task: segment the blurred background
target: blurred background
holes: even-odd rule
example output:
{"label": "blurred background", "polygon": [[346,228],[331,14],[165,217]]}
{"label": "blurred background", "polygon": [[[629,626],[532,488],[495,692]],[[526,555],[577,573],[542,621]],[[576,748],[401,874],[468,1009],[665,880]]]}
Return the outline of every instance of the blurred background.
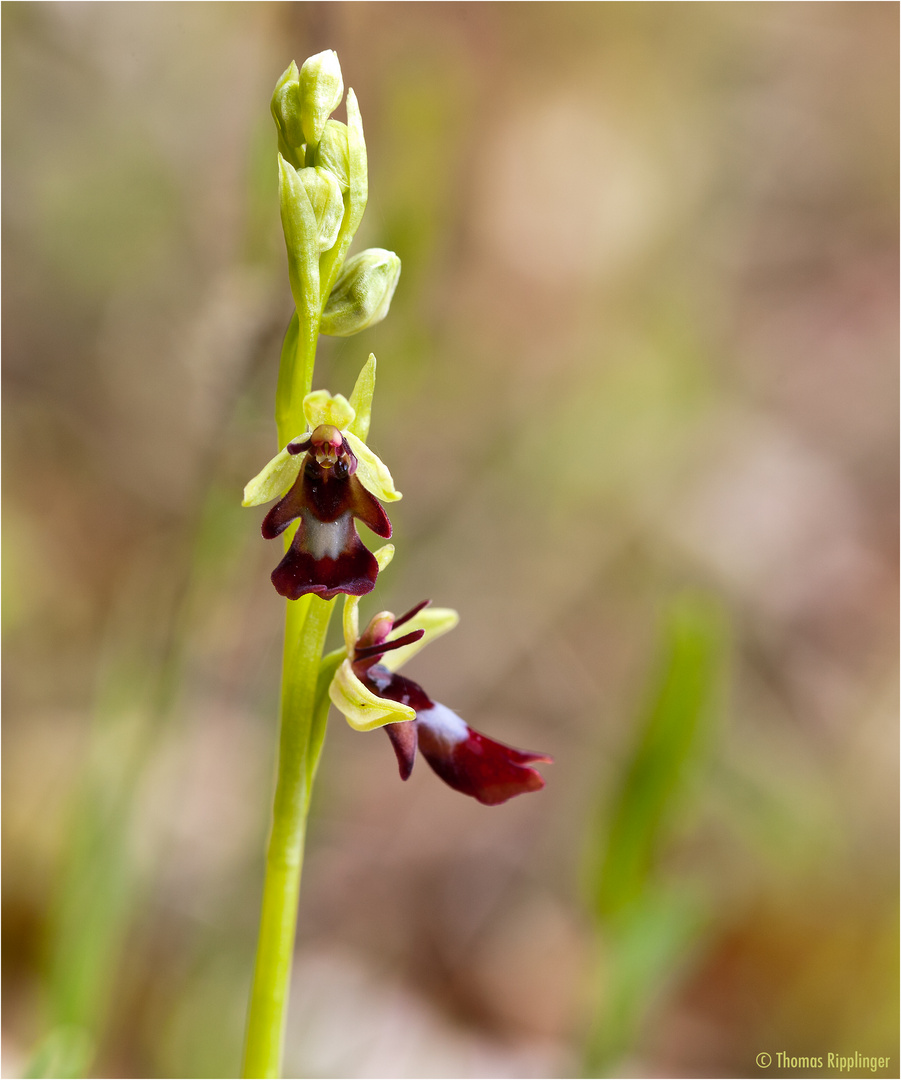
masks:
{"label": "blurred background", "polygon": [[[421,762],[405,785],[383,734],[358,735],[333,713],[314,801],[300,912],[285,1075],[335,1077],[754,1076],[756,1054],[890,1056],[898,1076],[897,321],[898,6],[893,4],[21,3],[3,5],[4,504],[3,1075],[209,1077],[237,1074],[254,946],[273,778],[283,605],[267,580],[279,553],[258,536],[263,511],[240,508],[241,487],[275,451],[272,413],[280,342],[292,309],[277,204],[271,89],[290,61],[333,47],[361,104],[370,159],[370,202],[356,245],[396,249],[404,269],[388,319],[354,339],[322,339],[315,384],[346,395],[370,349],[380,360],[371,442],[406,496],[392,513],[398,555],[362,611],[404,610],[425,596],[461,611],[461,627],[412,662],[408,673],[482,732],[555,757],[544,792],[490,809],[449,790]],[[807,1074],[774,1061],[768,1075]]]}

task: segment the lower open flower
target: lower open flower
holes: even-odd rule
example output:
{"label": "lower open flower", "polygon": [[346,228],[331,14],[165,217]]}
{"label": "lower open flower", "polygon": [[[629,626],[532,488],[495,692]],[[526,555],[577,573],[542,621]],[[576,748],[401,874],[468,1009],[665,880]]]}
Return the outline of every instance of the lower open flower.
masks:
{"label": "lower open flower", "polygon": [[[397,673],[397,668],[431,639],[452,628],[457,622],[456,613],[446,609],[428,609],[423,603],[398,619],[388,612],[376,614],[361,636],[358,630],[356,598],[348,596],[345,609],[345,633],[348,655],[331,684],[330,698],[357,730],[369,730],[384,726],[397,756],[401,779],[407,779],[412,771],[418,749],[438,776],[451,787],[489,806],[502,803],[514,796],[544,788],[544,778],[531,766],[538,762],[552,763],[550,756],[518,750],[473,730],[452,709],[431,699],[419,684]],[[398,637],[388,639],[397,627],[420,625]],[[386,548],[376,554],[381,558]]]}

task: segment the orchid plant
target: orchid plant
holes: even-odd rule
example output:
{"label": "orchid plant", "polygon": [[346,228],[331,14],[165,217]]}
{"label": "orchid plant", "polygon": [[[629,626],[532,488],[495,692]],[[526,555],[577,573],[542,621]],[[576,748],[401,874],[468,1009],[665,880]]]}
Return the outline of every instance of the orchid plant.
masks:
{"label": "orchid plant", "polygon": [[[346,258],[368,200],[367,159],[360,112],[352,89],[346,95],[347,124],[330,119],[345,91],[337,54],[327,50],[308,59],[299,70],[293,62],[278,81],[270,104],[278,136],[279,196],[295,310],[282,346],[275,412],[280,451],[244,489],[245,507],[276,501],[262,521],[263,538],[284,537],[285,552],[270,578],[287,603],[281,692],[278,773],[266,865],[257,956],[247,1022],[243,1076],[278,1077],[280,1072],[307,817],[330,704],[334,704],[354,729],[365,732],[384,727],[397,757],[401,779],[410,777],[417,750],[447,785],[490,806],[545,786],[533,765],[551,758],[514,749],[473,730],[450,708],[432,700],[420,685],[396,672],[423,647],[458,624],[457,613],[421,603],[399,618],[384,610],[374,615],[360,633],[358,606],[394,555],[393,544],[370,553],[357,534],[355,521],[362,521],[375,535],[389,540],[393,530],[384,506],[401,498],[388,469],[367,446],[376,376],[376,357],[369,355],[348,398],[312,388],[318,334],[351,336],[385,318],[401,272],[395,253],[375,248]],[[334,600],[344,593],[344,648],[322,655]]]}

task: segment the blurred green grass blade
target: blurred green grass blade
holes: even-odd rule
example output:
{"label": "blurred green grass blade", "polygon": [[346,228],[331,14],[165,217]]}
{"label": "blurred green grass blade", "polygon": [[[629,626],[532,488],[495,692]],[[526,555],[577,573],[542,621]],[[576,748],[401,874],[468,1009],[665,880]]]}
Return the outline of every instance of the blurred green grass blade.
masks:
{"label": "blurred green grass blade", "polygon": [[112,984],[126,929],[134,888],[134,870],[128,849],[130,817],[128,801],[121,797],[112,809],[99,805],[94,793],[90,791],[80,813],[57,913],[49,983],[52,1016],[58,1025],[99,1033],[112,993]]}
{"label": "blurred green grass blade", "polygon": [[656,688],[640,722],[638,741],[609,818],[609,826],[595,850],[602,850],[593,890],[593,904],[597,917],[604,921],[614,919],[639,901],[646,888],[671,810],[676,801],[687,770],[709,741],[714,713],[713,705],[725,653],[726,625],[721,609],[709,598],[688,593],[674,601],[665,618],[663,658]]}
{"label": "blurred green grass blade", "polygon": [[604,934],[599,967],[593,991],[596,1007],[587,1042],[582,1075],[589,1077],[617,1075],[620,1063],[636,1043],[643,1023],[654,1003],[665,995],[691,946],[706,925],[706,906],[701,898],[688,889],[657,887],[651,885],[639,901]]}
{"label": "blurred green grass blade", "polygon": [[24,1080],[43,1080],[43,1078],[57,1078],[57,1080],[67,1080],[83,1076],[94,1055],[93,1042],[88,1031],[80,1027],[72,1025],[53,1029],[39,1045],[23,1074]]}
{"label": "blurred green grass blade", "polygon": [[[28,1076],[80,1077],[92,1067],[95,1052],[103,1049],[116,992],[121,979],[128,933],[142,900],[142,874],[132,853],[141,783],[175,717],[191,635],[215,593],[235,570],[243,542],[230,519],[241,512],[232,491],[211,485],[190,534],[174,559],[169,551],[140,551],[119,590],[119,603],[109,617],[93,712],[90,753],[72,811],[65,857],[54,901],[47,950],[46,1008],[49,1033],[36,1048],[28,1067]],[[171,567],[169,590],[159,588],[163,560]],[[156,582],[152,595],[145,581]]]}
{"label": "blurred green grass blade", "polygon": [[114,658],[103,675],[93,721],[91,753],[75,804],[60,883],[54,901],[48,945],[46,996],[50,1032],[37,1049],[29,1065],[28,1075],[75,1078],[85,1075],[102,1040],[130,918],[136,905],[138,882],[130,844],[136,791],[153,737],[149,716],[139,711],[134,700],[148,699],[154,683],[136,664],[125,639],[119,645],[122,654]]}
{"label": "blurred green grass blade", "polygon": [[683,882],[662,881],[655,865],[680,803],[688,777],[712,741],[727,649],[727,623],[716,600],[700,594],[684,594],[672,602],[664,618],[659,671],[638,724],[637,741],[609,813],[600,819],[590,841],[588,860],[594,871],[589,900],[600,931],[600,961],[594,993],[595,1003],[583,1064],[583,1076],[613,1076],[634,1044],[651,1005],[665,990],[706,920],[705,898]]}

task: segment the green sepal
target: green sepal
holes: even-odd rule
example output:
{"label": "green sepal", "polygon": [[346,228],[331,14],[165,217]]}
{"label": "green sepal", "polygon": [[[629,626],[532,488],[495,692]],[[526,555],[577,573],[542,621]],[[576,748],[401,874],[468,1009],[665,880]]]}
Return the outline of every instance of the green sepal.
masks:
{"label": "green sepal", "polygon": [[258,505],[274,500],[287,492],[293,485],[299,474],[304,454],[289,454],[286,446],[244,487],[242,506],[247,507]]}
{"label": "green sepal", "polygon": [[391,502],[400,500],[403,496],[395,487],[390,471],[372,450],[348,429],[342,432],[357,460],[356,477],[367,490],[382,502]]}
{"label": "green sepal", "polygon": [[459,622],[459,614],[452,609],[426,607],[416,614],[404,627],[404,634],[421,628],[425,631],[424,636],[417,641],[385,654],[380,662],[392,672],[396,671],[422,649],[442,635],[455,628]]}
{"label": "green sepal", "polygon": [[408,706],[377,696],[362,683],[353,672],[350,662],[346,661],[338,668],[329,688],[329,695],[332,702],[346,718],[351,727],[360,731],[370,731],[391,723],[402,722],[415,719],[415,710]]}
{"label": "green sepal", "polygon": [[372,403],[374,392],[377,364],[375,356],[371,353],[366,363],[361,370],[350,397],[349,402],[355,413],[355,418],[347,429],[363,441],[367,440],[370,424]]}

